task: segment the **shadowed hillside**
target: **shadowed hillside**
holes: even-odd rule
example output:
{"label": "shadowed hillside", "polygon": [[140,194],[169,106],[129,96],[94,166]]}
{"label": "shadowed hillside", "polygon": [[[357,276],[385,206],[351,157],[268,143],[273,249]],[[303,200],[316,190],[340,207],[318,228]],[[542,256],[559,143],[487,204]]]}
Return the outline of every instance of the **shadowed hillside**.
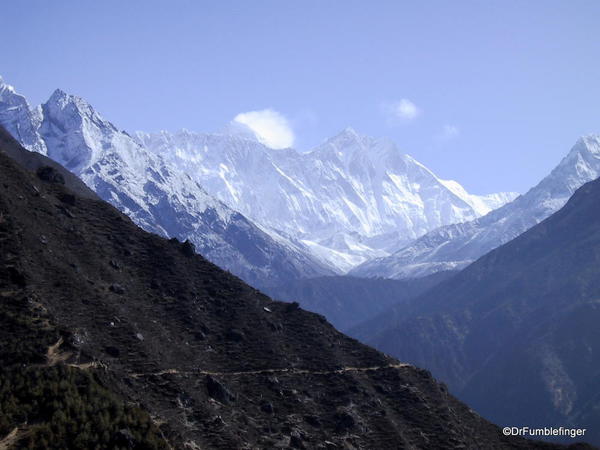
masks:
{"label": "shadowed hillside", "polygon": [[429,369],[440,379],[448,382],[450,389],[488,418],[502,425],[525,424],[532,426],[563,426],[587,428],[586,440],[600,444],[600,358],[600,228],[600,179],[582,186],[561,210],[512,241],[489,253],[455,276],[405,305],[400,305],[353,329],[351,334],[401,359]]}
{"label": "shadowed hillside", "polygon": [[338,330],[345,331],[375,316],[396,304],[403,303],[423,293],[440,282],[449,278],[457,272],[447,271],[437,273],[421,278],[398,280],[375,278],[358,278],[350,276],[333,276],[293,280],[283,284],[267,288],[266,292],[275,299],[286,301],[297,301],[305,309],[324,315]]}
{"label": "shadowed hillside", "polygon": [[67,437],[81,427],[89,438],[73,448],[158,448],[170,445],[175,448],[355,448],[374,449],[407,448],[556,448],[551,445],[504,437],[499,429],[456,400],[425,371],[396,361],[337,332],[322,316],[300,310],[296,304],[277,303],[194,253],[192,245],[145,233],[109,204],[72,194],[53,170],[42,169],[37,176],[18,167],[4,152],[0,152],[0,267],[2,390],[2,411],[14,411],[1,419],[2,444],[19,447],[29,439],[33,448],[64,448]]}

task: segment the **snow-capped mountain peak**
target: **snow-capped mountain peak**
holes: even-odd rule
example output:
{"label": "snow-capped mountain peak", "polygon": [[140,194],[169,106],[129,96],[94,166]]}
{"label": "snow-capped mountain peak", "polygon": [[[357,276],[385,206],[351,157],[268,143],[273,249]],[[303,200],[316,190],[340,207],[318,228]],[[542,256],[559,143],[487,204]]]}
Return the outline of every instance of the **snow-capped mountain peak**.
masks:
{"label": "snow-capped mountain peak", "polygon": [[347,127],[336,135],[328,139],[310,153],[315,153],[316,158],[324,158],[333,157],[347,165],[359,158],[372,164],[388,152],[398,151],[392,141],[385,139],[378,139],[360,134],[351,127]]}
{"label": "snow-capped mountain peak", "polygon": [[238,121],[232,120],[224,127],[217,133],[226,136],[236,136],[242,139],[251,140],[251,141],[260,142],[260,140],[255,131],[254,131],[247,125]]}
{"label": "snow-capped mountain peak", "polygon": [[14,87],[10,85],[5,82],[2,76],[0,76],[0,97],[5,90],[10,92],[14,93]]}
{"label": "snow-capped mountain peak", "polygon": [[24,96],[17,93],[13,86],[9,85],[0,76],[0,121],[8,131],[26,147],[42,154],[46,154],[47,150],[45,144],[39,136],[38,129],[42,119],[41,108],[31,108]]}
{"label": "snow-capped mountain peak", "polygon": [[77,115],[81,117],[102,122],[103,125],[114,128],[114,126],[107,121],[103,120],[89,103],[82,98],[75,95],[69,94],[60,89],[56,89],[44,105],[47,108],[57,115],[63,115],[67,114],[72,115]]}
{"label": "snow-capped mountain peak", "polygon": [[564,164],[569,164],[576,172],[580,176],[587,178],[590,172],[597,163],[597,160],[600,159],[600,136],[592,134],[580,137],[565,159]]}
{"label": "snow-capped mountain peak", "polygon": [[327,139],[325,142],[343,148],[347,146],[357,145],[364,148],[364,141],[369,137],[359,134],[353,127],[348,126],[335,135]]}
{"label": "snow-capped mountain peak", "polygon": [[[77,175],[102,198],[108,201],[132,218],[137,224],[150,231],[182,240],[190,239],[204,256],[257,286],[303,277],[333,274],[330,270],[309,256],[306,248],[279,235],[275,238],[205,191],[198,179],[170,164],[167,159],[141,145],[145,135],[139,134],[135,139],[98,114],[92,106],[83,99],[57,89],[42,107],[31,109],[25,99],[12,89],[4,88],[0,100],[0,123],[29,150],[46,149],[49,157],[62,164]],[[160,133],[156,141],[170,146],[168,133]],[[182,131],[181,136],[188,140],[196,139],[194,133]],[[232,141],[241,145],[249,141],[233,136]],[[196,157],[202,157],[202,147],[194,149]],[[194,155],[193,151],[179,154]]]}
{"label": "snow-capped mountain peak", "polygon": [[[105,155],[106,150],[112,148],[119,140],[124,145],[128,138],[118,131],[114,125],[100,116],[89,103],[77,96],[68,94],[57,88],[46,103],[42,105],[43,120],[40,127],[40,131],[45,137],[49,151],[48,156],[76,173],[93,164]],[[127,147],[132,146],[128,142]]]}

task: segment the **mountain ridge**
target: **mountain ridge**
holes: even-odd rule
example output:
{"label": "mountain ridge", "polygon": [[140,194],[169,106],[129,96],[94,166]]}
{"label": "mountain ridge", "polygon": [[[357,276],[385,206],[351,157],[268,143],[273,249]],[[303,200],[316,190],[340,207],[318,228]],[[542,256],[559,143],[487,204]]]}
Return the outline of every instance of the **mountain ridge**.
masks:
{"label": "mountain ridge", "polygon": [[0,99],[0,124],[13,116],[12,103],[17,103],[19,108],[16,123],[31,135],[20,135],[23,143],[36,142],[40,145],[30,145],[30,150],[38,150],[43,146],[43,153],[76,174],[102,198],[114,204],[147,230],[166,236],[191,240],[204,255],[259,287],[286,279],[333,274],[331,270],[312,257],[302,245],[291,241],[282,236],[272,236],[240,214],[211,196],[191,177],[166,163],[163,159],[140,146],[131,136],[100,116],[85,100],[57,89],[40,109],[39,122],[28,122],[30,109],[26,100],[12,89],[4,87]]}
{"label": "mountain ridge", "polygon": [[597,445],[600,435],[596,429],[599,394],[596,381],[600,370],[594,357],[600,341],[597,326],[600,292],[598,270],[600,258],[600,218],[598,200],[600,196],[600,178],[581,186],[561,209],[514,239],[488,253],[447,281],[441,283],[420,297],[386,311],[376,318],[352,330],[350,334],[396,357],[427,368],[449,384],[450,388],[487,418],[498,423],[526,423],[532,426],[574,426],[588,429],[588,439]]}
{"label": "mountain ridge", "polygon": [[255,141],[207,133],[197,133],[188,131],[149,133],[138,132],[136,136],[144,145],[194,176],[202,177],[202,183],[210,193],[267,228],[277,230],[296,237],[331,265],[343,272],[368,258],[388,254],[390,250],[439,225],[474,218],[513,198],[513,193],[479,197],[470,195],[455,182],[440,180],[428,169],[408,155],[403,155],[390,140],[362,136],[352,129],[348,128],[310,151],[301,153],[293,149],[273,150]]}
{"label": "mountain ridge", "polygon": [[578,139],[570,151],[549,174],[527,192],[511,202],[473,221],[441,227],[422,236],[390,256],[373,259],[352,270],[349,274],[360,277],[379,276],[391,278],[400,278],[426,275],[439,270],[462,269],[489,251],[509,241],[549,216],[565,204],[574,191],[587,182],[600,176],[600,135],[588,135]]}
{"label": "mountain ridge", "polygon": [[[186,186],[188,193],[172,192],[164,183],[157,188],[166,196],[174,196],[179,204],[185,203],[182,195],[198,195],[194,183],[200,185],[204,197],[208,194],[245,218],[236,232],[248,236],[241,228],[257,228],[251,233],[267,251],[253,251],[254,262],[222,239],[224,225],[212,235],[226,250],[218,252],[200,240],[194,243],[210,258],[249,281],[266,285],[271,277],[278,277],[275,265],[289,266],[295,278],[339,274],[370,258],[386,256],[401,245],[438,226],[475,218],[513,198],[513,194],[506,193],[478,196],[468,194],[457,182],[440,179],[412,157],[402,154],[392,141],[360,135],[349,127],[306,154],[290,148],[274,150],[263,145],[249,128],[236,123],[230,124],[219,133],[205,134],[188,131],[127,134],[105,119],[85,100],[57,88],[44,105],[34,108],[10,86],[3,82],[0,100],[0,122],[29,149],[50,156],[100,191],[103,198],[114,203],[148,229],[193,240],[193,232],[183,211],[175,212],[180,223],[166,227],[163,213],[150,210],[153,193],[144,192],[144,181],[148,181],[153,192],[158,185],[151,175],[167,169],[172,175],[169,185]],[[195,211],[196,221],[205,227],[212,220],[201,218],[201,211]],[[252,272],[260,273],[260,280],[252,277]],[[172,211],[179,206],[170,204]],[[271,260],[261,264],[257,260]]]}

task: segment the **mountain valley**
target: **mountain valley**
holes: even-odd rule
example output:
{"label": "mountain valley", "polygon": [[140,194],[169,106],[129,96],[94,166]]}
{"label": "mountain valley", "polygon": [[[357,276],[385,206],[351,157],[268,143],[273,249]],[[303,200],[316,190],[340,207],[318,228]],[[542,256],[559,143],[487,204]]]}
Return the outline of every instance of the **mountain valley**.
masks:
{"label": "mountain valley", "polygon": [[[450,395],[428,372],[394,360],[337,332],[322,316],[300,310],[297,305],[275,302],[193,252],[193,245],[142,231],[132,221],[107,203],[71,192],[59,170],[42,166],[35,173],[27,172],[8,157],[5,148],[11,153],[27,152],[5,134],[0,147],[0,289],[3,325],[0,375],[4,386],[18,385],[23,374],[29,376],[28,386],[39,386],[25,396],[12,388],[1,398],[3,410],[14,411],[15,400],[20,411],[31,411],[32,423],[23,414],[12,414],[1,421],[2,442],[52,449],[72,435],[74,423],[86,430],[76,443],[83,449],[92,444],[126,448],[455,448],[555,449],[554,445],[507,436]],[[107,408],[105,413],[89,415],[80,402]],[[68,397],[51,397],[50,392],[69,392]],[[48,392],[44,396],[31,398],[37,392]],[[61,408],[61,401],[74,402]],[[573,449],[589,447],[578,443]]]}
{"label": "mountain valley", "polygon": [[595,444],[600,443],[597,425],[600,421],[599,360],[595,356],[599,352],[600,338],[598,331],[600,287],[600,179],[580,187],[563,208],[513,240],[488,253],[454,276],[414,299],[397,305],[351,330],[350,334],[391,355],[431,370],[434,375],[448,383],[450,390],[491,420],[499,424],[526,423],[532,426],[576,426],[589,429],[586,439]]}

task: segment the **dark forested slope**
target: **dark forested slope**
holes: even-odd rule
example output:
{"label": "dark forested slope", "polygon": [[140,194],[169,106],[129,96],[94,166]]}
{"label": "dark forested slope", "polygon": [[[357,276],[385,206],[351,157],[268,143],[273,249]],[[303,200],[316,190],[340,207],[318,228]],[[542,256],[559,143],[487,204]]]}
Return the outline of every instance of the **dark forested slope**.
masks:
{"label": "dark forested slope", "polygon": [[0,364],[0,398],[2,414],[0,445],[64,448],[278,448],[555,448],[549,445],[503,436],[499,428],[484,420],[453,397],[425,371],[400,363],[339,333],[319,315],[303,311],[294,304],[275,302],[194,253],[189,244],[166,240],[141,230],[109,204],[72,194],[50,170],[43,170],[40,177],[25,171],[0,150]]}

